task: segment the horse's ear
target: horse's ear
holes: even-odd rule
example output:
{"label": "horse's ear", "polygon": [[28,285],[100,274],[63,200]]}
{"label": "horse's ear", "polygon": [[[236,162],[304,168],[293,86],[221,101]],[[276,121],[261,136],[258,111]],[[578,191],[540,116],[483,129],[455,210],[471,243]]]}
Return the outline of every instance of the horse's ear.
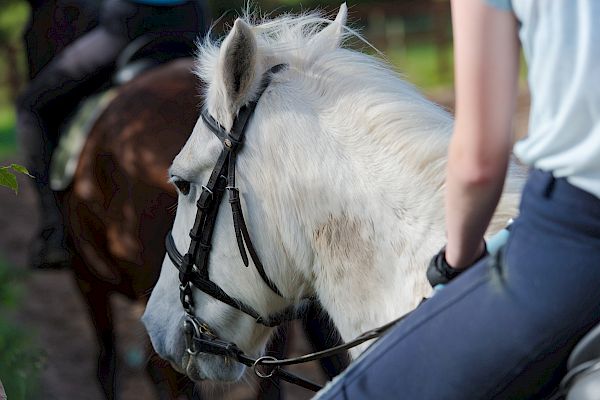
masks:
{"label": "horse's ear", "polygon": [[220,67],[225,90],[231,106],[238,106],[245,101],[254,82],[257,58],[257,45],[255,37],[249,25],[241,19],[238,18],[235,22],[233,28],[224,41],[221,48],[220,59]]}
{"label": "horse's ear", "polygon": [[341,45],[345,24],[346,24],[348,11],[346,3],[342,3],[335,19],[326,27],[313,38],[314,43],[313,44],[329,50],[333,50],[337,48]]}

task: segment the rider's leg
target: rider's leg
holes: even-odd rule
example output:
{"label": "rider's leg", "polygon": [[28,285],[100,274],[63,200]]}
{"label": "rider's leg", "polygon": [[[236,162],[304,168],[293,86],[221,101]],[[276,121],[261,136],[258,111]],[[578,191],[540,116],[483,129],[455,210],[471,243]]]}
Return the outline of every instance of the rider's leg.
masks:
{"label": "rider's leg", "polygon": [[486,259],[455,280],[389,333],[326,389],[318,399],[502,399],[543,398],[555,388],[565,370],[565,361],[576,341],[600,320],[600,199],[569,185],[564,179],[553,179],[550,174],[534,171],[524,191],[520,216],[513,226],[509,243],[499,259]]}
{"label": "rider's leg", "polygon": [[127,39],[108,32],[99,26],[69,46],[41,71],[25,90],[19,100],[17,110],[17,128],[25,156],[25,161],[35,178],[35,185],[39,195],[41,210],[40,238],[33,248],[33,267],[59,267],[68,262],[68,253],[65,248],[62,218],[57,200],[49,185],[49,165],[52,153],[58,141],[60,125],[81,99],[98,88],[110,78],[115,59],[120,51],[127,43]]}
{"label": "rider's leg", "polygon": [[34,0],[28,0],[30,7],[30,18],[23,32],[23,40],[25,45],[28,67],[29,79],[33,79],[62,49],[87,32],[94,28],[98,23],[98,19],[101,2],[94,0],[56,0],[52,1]]}

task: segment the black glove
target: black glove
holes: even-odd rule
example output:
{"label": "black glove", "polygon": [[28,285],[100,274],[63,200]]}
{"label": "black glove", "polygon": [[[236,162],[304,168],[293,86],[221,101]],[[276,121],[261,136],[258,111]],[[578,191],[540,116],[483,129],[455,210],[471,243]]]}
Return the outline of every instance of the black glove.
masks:
{"label": "black glove", "polygon": [[[445,259],[445,245],[431,260],[427,269],[426,274],[428,281],[433,288],[439,284],[446,284],[468,268],[457,269],[450,266]],[[475,264],[483,258],[488,255],[487,247],[484,240],[484,250],[480,256],[472,263]]]}

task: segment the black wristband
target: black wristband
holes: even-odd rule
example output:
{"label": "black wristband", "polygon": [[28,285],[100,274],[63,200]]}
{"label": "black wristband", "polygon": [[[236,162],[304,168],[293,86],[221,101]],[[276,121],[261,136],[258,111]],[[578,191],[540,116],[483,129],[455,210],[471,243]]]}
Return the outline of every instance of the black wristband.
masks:
{"label": "black wristband", "polygon": [[[428,280],[433,288],[439,284],[446,284],[467,269],[469,267],[458,269],[454,268],[448,264],[445,258],[445,245],[431,260],[427,269],[426,274]],[[488,255],[487,246],[484,240],[484,249],[480,256],[472,263],[475,264],[483,258]]]}
{"label": "black wristband", "polygon": [[445,258],[445,246],[432,258],[427,269],[426,275],[429,282],[433,288],[439,284],[445,284],[460,274],[462,270],[455,269],[450,266],[447,262]]}

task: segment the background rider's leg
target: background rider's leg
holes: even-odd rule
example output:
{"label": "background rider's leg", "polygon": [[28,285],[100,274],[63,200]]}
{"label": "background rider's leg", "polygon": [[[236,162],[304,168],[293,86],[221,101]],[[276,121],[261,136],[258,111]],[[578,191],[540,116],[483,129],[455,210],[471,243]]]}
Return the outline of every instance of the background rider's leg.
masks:
{"label": "background rider's leg", "polygon": [[62,225],[62,217],[55,197],[49,186],[49,176],[48,169],[52,153],[58,141],[60,125],[82,98],[96,90],[109,80],[114,66],[114,60],[119,52],[127,43],[127,39],[112,34],[101,28],[97,28],[76,41],[57,56],[51,63],[47,65],[27,87],[18,102],[18,112],[17,128],[25,156],[26,165],[35,177],[35,184],[40,198],[41,212],[41,239],[35,247],[32,263],[38,267],[53,267],[68,260],[64,245],[64,231]]}

